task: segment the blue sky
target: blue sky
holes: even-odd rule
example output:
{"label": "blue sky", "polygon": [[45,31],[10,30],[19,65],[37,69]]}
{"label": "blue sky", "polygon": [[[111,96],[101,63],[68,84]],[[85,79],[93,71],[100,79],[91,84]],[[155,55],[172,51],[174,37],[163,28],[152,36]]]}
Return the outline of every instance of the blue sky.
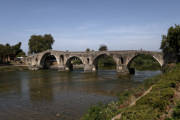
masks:
{"label": "blue sky", "polygon": [[127,50],[132,49],[159,50],[161,39],[161,35],[167,33],[167,29],[171,26],[175,24],[180,24],[180,0],[0,0],[0,43],[3,44],[7,43],[14,44],[21,41],[23,50],[28,51],[28,40],[32,34],[40,35],[47,33],[52,34],[55,40],[53,47],[53,49],[58,50],[83,51],[87,48],[97,50],[100,45],[104,44],[108,45],[109,50]]}

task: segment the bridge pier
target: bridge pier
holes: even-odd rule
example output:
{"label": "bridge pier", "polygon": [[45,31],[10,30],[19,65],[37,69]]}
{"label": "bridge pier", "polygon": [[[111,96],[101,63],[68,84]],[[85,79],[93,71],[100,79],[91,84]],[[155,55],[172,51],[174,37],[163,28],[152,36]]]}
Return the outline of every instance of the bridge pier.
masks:
{"label": "bridge pier", "polygon": [[95,72],[96,70],[95,66],[94,65],[86,64],[84,66],[84,72]]}
{"label": "bridge pier", "polygon": [[58,67],[58,71],[65,71],[66,69],[67,68],[63,65],[59,65]]}
{"label": "bridge pier", "polygon": [[31,70],[35,71],[40,69],[41,68],[35,65],[31,65],[27,68],[30,70]]}
{"label": "bridge pier", "polygon": [[129,70],[126,65],[122,64],[121,65],[117,65],[116,68],[117,73],[120,75],[129,75],[130,74]]}

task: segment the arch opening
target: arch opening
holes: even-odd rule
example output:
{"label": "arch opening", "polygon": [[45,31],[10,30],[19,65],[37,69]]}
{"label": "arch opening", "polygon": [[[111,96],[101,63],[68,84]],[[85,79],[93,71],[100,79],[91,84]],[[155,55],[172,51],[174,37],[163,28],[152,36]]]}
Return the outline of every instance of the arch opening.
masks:
{"label": "arch opening", "polygon": [[51,53],[46,53],[42,58],[40,64],[43,69],[56,69],[57,67],[57,60],[55,56],[50,54]]}
{"label": "arch opening", "polygon": [[87,64],[89,64],[89,58],[87,58]]}
{"label": "arch opening", "polygon": [[116,69],[116,63],[114,59],[112,59],[114,58],[106,54],[102,54],[98,56],[94,59],[93,64],[95,66],[96,70],[112,70]]}
{"label": "arch opening", "polygon": [[62,55],[60,55],[60,63],[63,64],[64,64],[64,56]]}
{"label": "arch opening", "polygon": [[120,57],[121,64],[125,64],[124,63],[123,57]]}
{"label": "arch opening", "polygon": [[83,62],[82,61],[79,57],[75,56],[72,56],[74,57],[70,57],[67,61],[66,64],[66,68],[67,66],[69,70],[72,71],[76,69],[80,70],[84,68]]}
{"label": "arch opening", "polygon": [[132,58],[131,59],[128,63],[127,66],[130,73],[131,74],[135,74],[136,69],[137,70],[141,71],[145,71],[149,70],[152,71],[160,70],[161,69],[161,65],[158,60],[151,55],[147,54],[139,54],[137,55]]}

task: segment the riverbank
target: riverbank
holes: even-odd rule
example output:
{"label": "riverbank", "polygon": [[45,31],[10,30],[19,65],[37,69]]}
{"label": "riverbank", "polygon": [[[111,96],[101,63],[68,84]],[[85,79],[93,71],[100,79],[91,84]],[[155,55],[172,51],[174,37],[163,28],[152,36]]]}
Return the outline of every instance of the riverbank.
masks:
{"label": "riverbank", "polygon": [[26,65],[0,65],[0,72],[4,72],[13,71],[21,71],[28,70],[28,66]]}
{"label": "riverbank", "polygon": [[[120,120],[164,120],[169,119],[175,115],[176,117],[177,118],[171,120],[173,120],[180,119],[177,114],[178,113],[180,109],[176,104],[178,103],[180,96],[180,73],[180,65],[176,65],[176,67],[169,71],[161,75],[159,75],[150,79],[145,80],[145,82],[140,86],[136,89],[131,90],[123,93],[119,95],[119,100],[105,105],[104,104],[100,104],[95,106],[93,106],[89,109],[87,114],[85,114],[82,118],[82,120],[110,120],[115,117]],[[176,109],[174,113],[173,111],[174,107]],[[147,92],[147,94],[143,94]]]}

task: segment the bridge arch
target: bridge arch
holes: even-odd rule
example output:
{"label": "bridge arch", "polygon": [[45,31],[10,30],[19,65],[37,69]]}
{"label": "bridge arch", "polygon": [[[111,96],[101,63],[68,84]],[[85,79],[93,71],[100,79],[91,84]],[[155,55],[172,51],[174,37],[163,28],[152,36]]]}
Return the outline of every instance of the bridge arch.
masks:
{"label": "bridge arch", "polygon": [[[162,67],[163,66],[163,63],[161,59],[154,55],[153,54],[139,53],[130,57],[130,58],[128,58],[127,62],[126,62],[127,67],[129,70],[130,74],[131,72],[134,73],[135,71],[130,68],[130,66],[133,60],[142,55],[148,55],[148,56],[151,56],[152,59],[154,59],[156,62],[158,62],[160,67]],[[132,70],[132,71],[131,70]],[[133,71],[133,72],[132,71]]]}
{"label": "bridge arch", "polygon": [[81,57],[77,56],[71,56],[68,58],[67,59],[65,63],[66,68],[68,68],[68,70],[72,71],[73,69],[73,65],[72,61],[75,60],[79,60],[81,63],[82,64],[84,65],[83,59]]}
{"label": "bridge arch", "polygon": [[102,53],[100,54],[99,54],[95,57],[94,58],[92,61],[92,63],[97,71],[98,69],[98,60],[103,57],[108,57],[112,58],[113,62],[117,65],[117,61],[116,60],[112,55],[106,53]]}
{"label": "bridge arch", "polygon": [[39,63],[40,67],[44,69],[45,68],[49,68],[52,64],[57,63],[55,64],[59,64],[59,63],[58,59],[59,61],[58,57],[50,52],[47,52],[43,54],[40,58]]}

